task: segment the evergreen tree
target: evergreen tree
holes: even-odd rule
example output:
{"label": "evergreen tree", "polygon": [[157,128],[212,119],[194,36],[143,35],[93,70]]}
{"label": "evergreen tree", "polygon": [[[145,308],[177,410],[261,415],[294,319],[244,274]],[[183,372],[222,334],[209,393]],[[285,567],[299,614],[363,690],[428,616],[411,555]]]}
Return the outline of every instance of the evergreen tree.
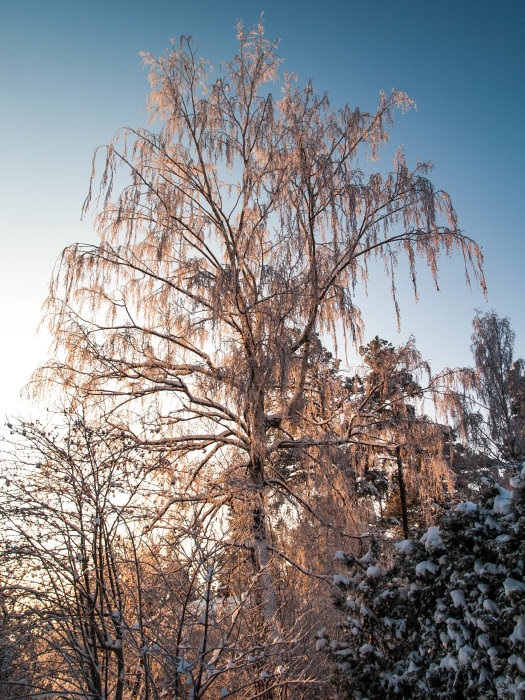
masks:
{"label": "evergreen tree", "polygon": [[344,611],[340,640],[329,641],[326,630],[320,631],[317,646],[328,650],[335,665],[334,684],[349,698],[516,698],[525,696],[525,584],[523,580],[525,553],[525,468],[512,481],[512,491],[507,491],[494,482],[486,485],[478,503],[462,502],[446,512],[439,527],[431,526],[420,540],[399,542],[393,566],[384,566],[377,542],[362,559],[338,551],[337,558],[348,567],[348,573],[336,575],[334,582],[341,592],[336,601],[338,608]]}
{"label": "evergreen tree", "polygon": [[448,456],[445,449],[446,432],[441,425],[433,421],[420,410],[423,397],[434,399],[434,380],[427,363],[423,361],[412,337],[405,345],[396,348],[391,343],[376,336],[370,343],[359,350],[365,361],[364,375],[353,379],[353,399],[363,436],[363,444],[354,446],[354,457],[365,464],[355,469],[362,477],[357,489],[364,495],[367,489],[378,500],[382,517],[399,519],[404,537],[408,537],[411,526],[425,524],[430,505],[437,500],[441,501],[452,484]]}

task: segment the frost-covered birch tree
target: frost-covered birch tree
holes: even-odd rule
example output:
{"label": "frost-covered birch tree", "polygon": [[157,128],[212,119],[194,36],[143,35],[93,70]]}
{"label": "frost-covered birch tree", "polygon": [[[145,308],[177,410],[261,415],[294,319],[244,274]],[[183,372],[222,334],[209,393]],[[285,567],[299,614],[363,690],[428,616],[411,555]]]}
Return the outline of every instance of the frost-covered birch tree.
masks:
{"label": "frost-covered birch tree", "polygon": [[[448,194],[434,188],[428,177],[430,164],[420,163],[411,170],[400,148],[388,173],[365,173],[360,164],[367,158],[374,163],[388,141],[394,113],[410,109],[414,102],[403,92],[380,93],[378,108],[370,113],[348,106],[331,108],[328,97],[282,70],[277,44],[266,39],[261,24],[246,32],[239,24],[237,54],[215,74],[209,61],[199,58],[195,42],[184,36],[161,57],[142,54],[150,71],[149,128],[122,128],[111,142],[97,151],[85,210],[98,203],[98,245],[75,244],[64,250],[53,280],[48,306],[57,359],[42,368],[35,379],[43,386],[54,380],[85,400],[112,402],[105,419],[150,449],[172,450],[173,490],[166,509],[184,501],[206,502],[210,518],[234,499],[248,516],[244,542],[231,542],[250,551],[266,621],[275,620],[278,606],[272,575],[271,558],[286,554],[273,547],[268,527],[268,500],[280,492],[298,509],[309,508],[290,481],[274,478],[276,456],[293,447],[319,466],[323,450],[354,443],[360,438],[351,428],[343,432],[345,404],[334,400],[322,421],[317,419],[320,396],[330,391],[329,381],[308,391],[314,333],[358,337],[363,324],[353,298],[356,287],[368,284],[370,273],[390,275],[394,299],[396,262],[405,257],[416,290],[416,268],[426,266],[436,280],[438,256],[458,252],[465,262],[466,270],[483,284],[480,250],[461,232]],[[384,263],[385,272],[377,272],[376,260]],[[106,159],[98,178],[99,157]]]}
{"label": "frost-covered birch tree", "polygon": [[493,311],[485,313],[478,311],[473,320],[473,331],[471,348],[475,367],[461,369],[458,374],[459,384],[449,395],[449,409],[461,433],[474,449],[480,450],[490,461],[519,468],[525,456],[525,361],[514,356],[515,334],[511,327],[509,318],[499,316]]}
{"label": "frost-covered birch tree", "polygon": [[482,314],[478,312],[473,321],[472,350],[475,367],[471,375],[472,387],[476,396],[478,409],[485,412],[485,422],[479,425],[483,443],[489,453],[494,453],[512,463],[519,463],[525,456],[525,432],[523,412],[519,399],[523,393],[523,360],[514,358],[514,344],[515,336],[508,318],[502,318],[493,312]]}

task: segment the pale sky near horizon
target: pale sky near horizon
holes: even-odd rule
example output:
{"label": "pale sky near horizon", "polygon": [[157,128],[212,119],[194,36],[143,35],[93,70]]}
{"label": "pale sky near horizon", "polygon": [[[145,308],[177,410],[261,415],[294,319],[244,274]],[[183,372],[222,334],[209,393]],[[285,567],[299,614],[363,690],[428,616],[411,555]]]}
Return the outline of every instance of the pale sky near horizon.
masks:
{"label": "pale sky near horizon", "polygon": [[[397,116],[391,144],[405,144],[410,165],[418,159],[434,162],[433,182],[451,194],[463,230],[483,247],[489,299],[485,302],[479,290],[465,288],[462,263],[458,258],[442,262],[439,294],[422,270],[419,303],[413,302],[407,276],[400,286],[402,329],[398,335],[388,284],[380,273],[371,278],[369,299],[362,304],[369,338],[377,334],[398,345],[413,333],[423,356],[430,360],[433,370],[470,363],[471,319],[476,307],[508,315],[516,332],[516,355],[525,356],[525,243],[523,218],[525,143],[523,138],[525,57],[525,3],[519,1],[492,3],[469,0],[431,3],[412,0],[396,3],[380,0],[371,6],[363,2],[247,0],[184,2],[177,0],[124,1],[20,0],[2,4],[0,83],[2,87],[0,201],[0,317],[2,321],[0,415],[28,410],[17,401],[17,391],[46,354],[46,338],[34,336],[53,265],[63,247],[76,241],[94,242],[96,238],[90,219],[80,223],[80,211],[87,189],[93,148],[108,141],[119,126],[144,124],[148,84],[138,54],[141,49],[160,54],[169,44],[170,37],[189,33],[198,39],[202,54],[216,64],[231,57],[236,48],[234,24],[238,17],[251,26],[264,10],[268,38],[281,38],[280,54],[303,83],[311,77],[318,92],[327,92],[334,107],[347,102],[369,112],[375,108],[380,88],[388,92],[395,85],[417,101],[417,112]],[[379,163],[378,170],[389,170],[390,160]]]}

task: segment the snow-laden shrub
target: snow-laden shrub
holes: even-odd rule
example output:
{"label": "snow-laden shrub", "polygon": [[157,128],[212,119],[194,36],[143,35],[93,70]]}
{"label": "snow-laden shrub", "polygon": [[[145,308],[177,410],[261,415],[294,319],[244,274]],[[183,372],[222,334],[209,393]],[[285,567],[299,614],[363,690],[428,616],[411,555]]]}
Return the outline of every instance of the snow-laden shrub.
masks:
{"label": "snow-laden shrub", "polygon": [[335,603],[344,613],[338,640],[329,640],[325,630],[319,631],[317,647],[328,651],[334,664],[334,683],[347,697],[359,699],[392,698],[525,698],[525,585],[524,581],[525,537],[525,471],[524,467],[508,491],[496,484],[486,485],[478,503],[465,502],[450,508],[443,517],[439,527],[433,526],[417,541],[398,542],[393,567],[380,567],[380,551],[376,543],[361,560],[338,551],[337,559],[345,563],[348,571],[335,577],[334,582],[341,592]]}

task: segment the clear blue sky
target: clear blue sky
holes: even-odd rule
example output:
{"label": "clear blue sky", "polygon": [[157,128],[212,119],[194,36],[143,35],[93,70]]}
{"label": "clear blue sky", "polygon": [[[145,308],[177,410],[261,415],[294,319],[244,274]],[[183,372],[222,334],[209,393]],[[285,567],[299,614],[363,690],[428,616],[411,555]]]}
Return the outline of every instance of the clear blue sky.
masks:
{"label": "clear blue sky", "polygon": [[[1,125],[0,218],[0,308],[3,332],[1,355],[3,395],[0,399],[0,413],[15,410],[15,391],[45,354],[45,342],[33,339],[52,266],[61,249],[70,242],[96,240],[90,221],[80,223],[80,208],[87,189],[93,147],[108,141],[118,126],[144,124],[147,81],[137,54],[141,50],[162,53],[172,35],[190,34],[199,39],[202,54],[216,63],[229,58],[235,49],[234,26],[237,17],[252,25],[264,9],[268,37],[280,37],[285,66],[329,96],[333,105],[347,102],[364,110],[374,110],[379,89],[401,88],[417,101],[418,111],[397,118],[392,143],[404,143],[410,161],[431,160],[434,164],[433,182],[451,194],[463,229],[483,246],[489,295],[486,303],[477,289],[471,293],[465,288],[461,261],[448,259],[441,266],[440,294],[421,279],[420,301],[414,305],[408,285],[401,293],[402,331],[398,335],[388,288],[380,273],[371,280],[369,301],[363,303],[368,337],[378,334],[399,344],[412,332],[434,370],[468,363],[472,313],[476,306],[510,316],[517,334],[516,353],[525,356],[525,241],[523,220],[525,145],[524,139],[525,3],[518,0],[491,3],[475,0],[376,2],[234,1],[124,0],[21,0],[3,3],[0,36]],[[379,167],[388,169],[388,159]]]}

